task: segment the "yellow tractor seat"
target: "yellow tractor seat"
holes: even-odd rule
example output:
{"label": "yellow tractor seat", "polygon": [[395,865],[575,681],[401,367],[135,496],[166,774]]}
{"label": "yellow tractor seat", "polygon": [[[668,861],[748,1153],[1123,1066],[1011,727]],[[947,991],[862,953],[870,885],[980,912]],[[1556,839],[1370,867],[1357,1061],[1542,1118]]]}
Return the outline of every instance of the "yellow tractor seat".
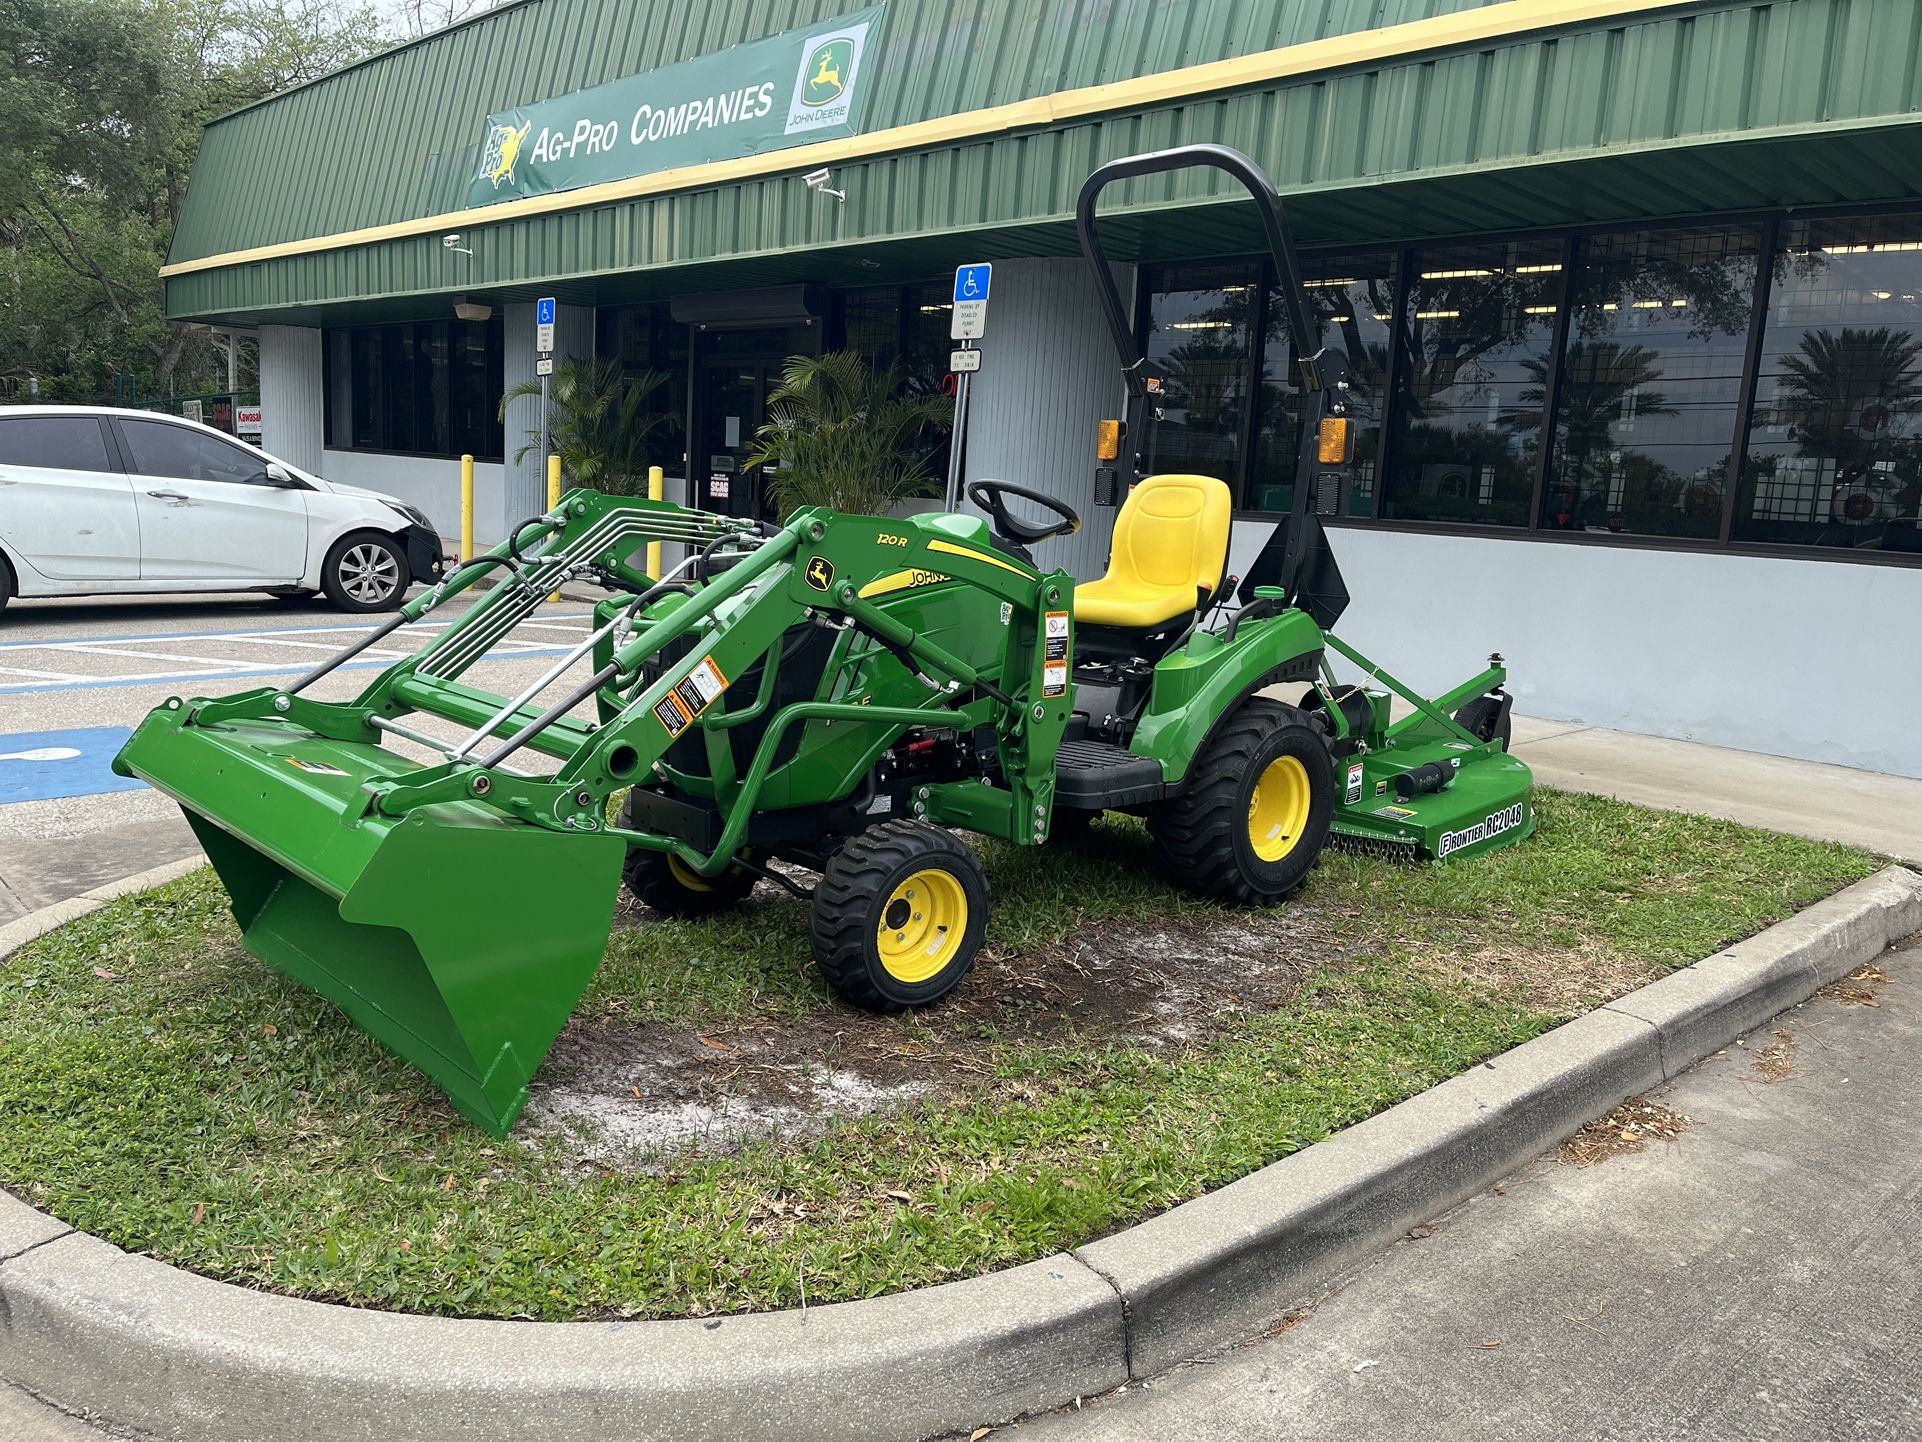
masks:
{"label": "yellow tractor seat", "polygon": [[1101,579],[1075,587],[1074,614],[1078,623],[1147,631],[1193,613],[1203,592],[1211,594],[1219,587],[1226,560],[1232,521],[1232,498],[1227,484],[1199,475],[1165,475],[1146,478],[1133,488],[1117,519],[1108,571]]}

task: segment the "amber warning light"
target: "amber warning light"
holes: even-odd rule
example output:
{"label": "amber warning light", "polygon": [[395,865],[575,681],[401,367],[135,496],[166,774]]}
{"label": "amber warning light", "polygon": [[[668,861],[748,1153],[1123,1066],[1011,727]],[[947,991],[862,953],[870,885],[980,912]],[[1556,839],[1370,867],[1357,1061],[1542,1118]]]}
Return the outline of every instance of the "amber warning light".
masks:
{"label": "amber warning light", "polygon": [[1098,422],[1098,460],[1102,462],[1113,462],[1119,460],[1121,443],[1126,431],[1126,423],[1119,420],[1109,419]]}
{"label": "amber warning light", "polygon": [[1352,421],[1345,417],[1327,417],[1320,420],[1318,438],[1318,463],[1325,465],[1346,465],[1353,459],[1354,429]]}

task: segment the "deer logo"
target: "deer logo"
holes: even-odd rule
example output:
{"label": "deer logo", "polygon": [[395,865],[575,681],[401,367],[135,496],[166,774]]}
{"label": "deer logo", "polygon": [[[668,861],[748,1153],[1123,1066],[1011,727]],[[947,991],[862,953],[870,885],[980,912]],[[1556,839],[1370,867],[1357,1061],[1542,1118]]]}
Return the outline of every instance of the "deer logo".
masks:
{"label": "deer logo", "polygon": [[844,94],[854,58],[853,41],[843,36],[822,43],[809,57],[803,73],[806,77],[801,98],[805,104],[816,107],[828,105]]}

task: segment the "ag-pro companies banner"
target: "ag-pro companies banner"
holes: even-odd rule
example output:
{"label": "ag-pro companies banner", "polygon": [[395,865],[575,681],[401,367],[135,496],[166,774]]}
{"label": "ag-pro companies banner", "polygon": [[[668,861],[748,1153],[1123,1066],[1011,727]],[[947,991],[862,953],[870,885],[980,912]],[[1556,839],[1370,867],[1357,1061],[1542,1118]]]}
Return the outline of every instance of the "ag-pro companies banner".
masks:
{"label": "ag-pro companies banner", "polygon": [[859,132],[865,92],[865,63],[885,6],[877,5],[846,16],[488,117],[480,162],[467,194],[470,207],[552,193],[673,168],[745,156]]}

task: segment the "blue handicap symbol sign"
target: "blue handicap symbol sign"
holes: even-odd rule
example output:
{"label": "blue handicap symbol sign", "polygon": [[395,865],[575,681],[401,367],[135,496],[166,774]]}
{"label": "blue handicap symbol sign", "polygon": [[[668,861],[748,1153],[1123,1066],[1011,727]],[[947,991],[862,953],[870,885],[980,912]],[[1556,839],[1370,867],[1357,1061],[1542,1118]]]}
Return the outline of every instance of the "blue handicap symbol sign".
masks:
{"label": "blue handicap symbol sign", "polygon": [[55,732],[0,734],[0,805],[97,794],[143,788],[144,782],[115,775],[109,765],[131,733],[124,727],[103,727]]}
{"label": "blue handicap symbol sign", "polygon": [[954,300],[957,304],[969,302],[986,301],[989,297],[992,263],[975,263],[957,267],[955,279]]}
{"label": "blue handicap symbol sign", "polygon": [[556,313],[557,307],[556,298],[540,298],[537,303],[537,324],[544,325],[553,325],[556,321]]}

